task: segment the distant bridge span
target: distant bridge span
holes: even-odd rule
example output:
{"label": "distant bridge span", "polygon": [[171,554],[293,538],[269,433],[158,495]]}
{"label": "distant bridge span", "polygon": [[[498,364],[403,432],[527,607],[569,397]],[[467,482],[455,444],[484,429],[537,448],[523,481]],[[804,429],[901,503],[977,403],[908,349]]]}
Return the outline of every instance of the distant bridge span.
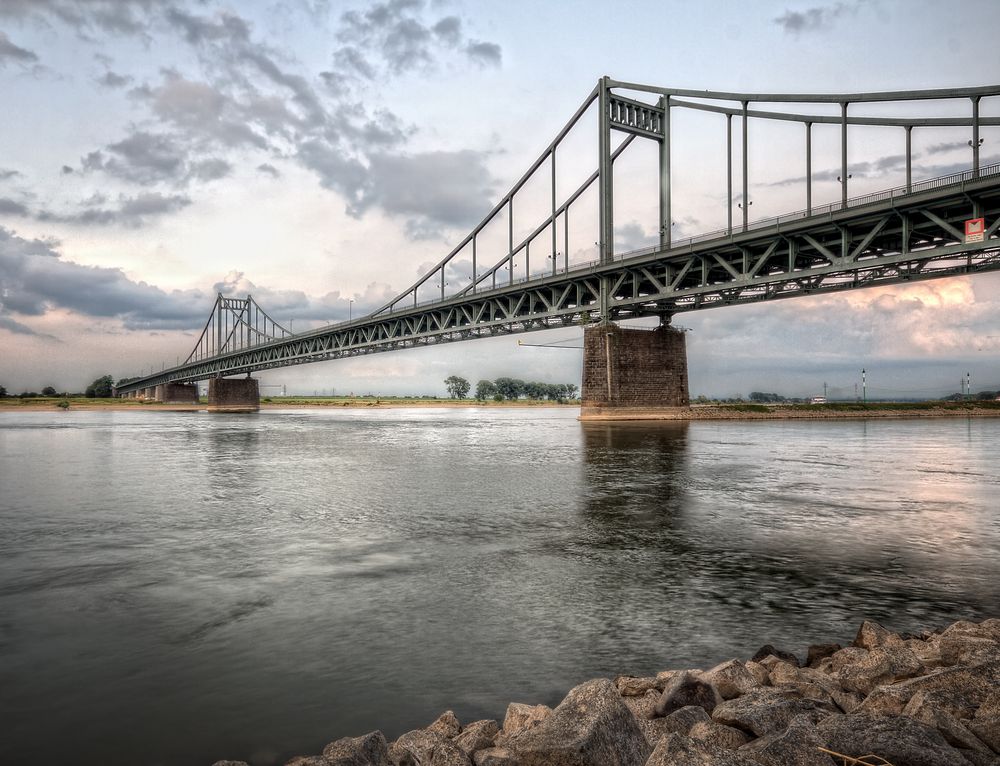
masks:
{"label": "distant bridge span", "polygon": [[[668,319],[680,312],[1000,269],[1000,165],[980,166],[980,127],[1000,125],[1000,118],[979,116],[981,98],[1000,95],[1000,86],[891,93],[825,95],[720,93],[657,88],[603,78],[562,130],[513,188],[452,252],[407,290],[369,315],[294,335],[277,323],[253,300],[219,296],[195,349],[184,363],[121,384],[117,394],[128,395],[162,386],[383,351],[582,324],[591,328],[619,320],[650,316]],[[671,241],[671,110],[681,108],[723,114],[727,128],[727,227],[682,241]],[[804,125],[806,208],[791,214],[750,222],[747,205],[740,205],[742,221],[733,222],[733,117],[742,124],[742,200],[748,199],[747,128],[750,119],[794,121]],[[637,137],[658,142],[660,234],[657,245],[623,254],[614,253],[614,163]],[[855,198],[848,196],[848,126],[897,127],[905,140],[906,184]],[[947,177],[913,181],[911,131],[925,127],[969,128],[970,169]],[[557,153],[561,143],[596,101],[599,130],[599,167],[578,188],[559,194],[556,178]],[[812,125],[827,123],[841,127],[841,200],[818,207],[812,205]],[[862,117],[849,114],[849,104],[897,102],[918,106],[917,101],[965,99],[972,106],[968,117]],[[579,209],[582,195],[597,185],[598,215],[598,258],[588,263],[570,263],[570,212]],[[551,212],[521,241],[514,240],[514,202],[518,193],[537,174],[550,175]],[[752,110],[750,103],[840,104],[840,116]],[[481,242],[485,228],[504,223],[508,225],[505,251],[482,268]],[[602,351],[608,370],[606,400],[616,399],[610,346]],[[451,288],[457,266],[471,259],[471,273],[465,272],[463,285]],[[625,133],[624,140],[612,148],[612,130]],[[686,366],[681,397],[686,402]],[[584,399],[588,389],[585,363]]]}

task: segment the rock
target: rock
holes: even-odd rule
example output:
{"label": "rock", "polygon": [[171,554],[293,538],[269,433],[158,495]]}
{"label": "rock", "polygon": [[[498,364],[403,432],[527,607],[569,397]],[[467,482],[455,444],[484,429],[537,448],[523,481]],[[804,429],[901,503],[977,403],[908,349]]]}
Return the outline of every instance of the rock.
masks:
{"label": "rock", "polygon": [[405,733],[389,746],[388,752],[390,763],[394,766],[426,766],[430,761],[431,756],[436,746],[446,739],[440,734],[423,729],[418,729]]}
{"label": "rock", "polygon": [[861,648],[851,646],[840,650],[831,655],[831,671],[838,674],[844,667],[855,664],[865,659],[868,655],[868,650]]}
{"label": "rock", "polygon": [[826,644],[816,644],[808,646],[806,664],[807,667],[816,667],[821,660],[831,656],[836,652],[842,649],[841,645],[836,643],[830,643]]}
{"label": "rock", "polygon": [[670,733],[661,740],[646,762],[644,766],[757,766],[756,762],[749,759],[735,751],[724,750],[676,733]]}
{"label": "rock", "polygon": [[620,695],[624,697],[643,697],[649,690],[662,691],[668,680],[657,677],[644,677],[620,676],[615,679],[615,684]]}
{"label": "rock", "polygon": [[748,735],[738,729],[711,720],[709,721],[699,721],[692,726],[688,734],[691,739],[728,750],[735,750],[746,744],[749,740]]}
{"label": "rock", "polygon": [[978,717],[970,721],[966,722],[969,729],[974,735],[995,753],[1000,754],[1000,716],[994,716]]}
{"label": "rock", "polygon": [[[444,740],[436,745],[431,753],[427,766],[472,766],[472,762],[466,752],[449,740]],[[424,766],[422,761],[419,766]]]}
{"label": "rock", "polygon": [[943,663],[941,655],[939,637],[935,636],[932,640],[920,639],[905,640],[905,644],[914,654],[923,665],[928,670],[940,667]]}
{"label": "rock", "polygon": [[938,642],[941,664],[946,666],[965,665],[973,665],[1000,659],[1000,644],[990,638],[959,634],[949,635],[947,631],[940,638]]}
{"label": "rock", "polygon": [[788,662],[796,666],[801,665],[794,654],[778,649],[772,645],[768,644],[761,647],[750,660],[754,662],[760,662],[771,655],[785,662]]}
{"label": "rock", "polygon": [[943,696],[936,692],[919,692],[910,699],[902,713],[912,718],[936,729],[944,737],[947,742],[955,747],[962,748],[984,752],[989,751],[984,744],[951,713],[941,707],[937,702]]}
{"label": "rock", "polygon": [[973,766],[1000,766],[1000,757],[992,754],[985,754],[974,751],[962,750],[961,753],[966,760]]}
{"label": "rock", "polygon": [[813,722],[806,716],[796,716],[784,730],[772,732],[752,742],[739,752],[763,766],[836,766],[834,760],[827,754],[822,752],[819,748],[825,746],[825,742],[819,735]]}
{"label": "rock", "polygon": [[493,720],[480,720],[467,725],[460,734],[454,737],[452,741],[466,753],[471,755],[479,750],[491,748],[499,731],[498,723]]}
{"label": "rock", "polygon": [[855,647],[870,650],[891,645],[899,645],[903,643],[903,639],[899,635],[888,630],[876,622],[870,621],[864,621],[860,627],[852,645]]}
{"label": "rock", "polygon": [[675,733],[687,735],[693,726],[700,722],[709,722],[712,720],[702,707],[698,706],[687,706],[671,713],[662,719],[664,723],[666,733]]}
{"label": "rock", "polygon": [[381,731],[375,731],[361,737],[353,738],[342,738],[328,744],[323,750],[322,754],[328,766],[390,766],[387,741]]}
{"label": "rock", "polygon": [[657,742],[668,729],[665,723],[669,718],[657,718],[653,717],[655,706],[659,699],[660,693],[651,689],[644,697],[623,697],[622,701],[635,717],[640,729],[651,747],[655,747]]}
{"label": "rock", "polygon": [[692,705],[700,706],[710,714],[720,700],[717,692],[712,685],[701,680],[692,673],[686,672],[672,679],[664,689],[655,709],[655,715],[663,716],[681,708]]}
{"label": "rock", "polygon": [[515,760],[507,749],[495,747],[477,751],[473,756],[473,761],[476,766],[519,766],[518,761]]}
{"label": "rock", "polygon": [[322,756],[297,756],[285,762],[285,766],[326,766],[327,762]]}
{"label": "rock", "polygon": [[856,713],[839,716],[831,716],[819,722],[817,726],[820,737],[826,740],[828,749],[856,758],[867,755],[874,754],[898,766],[969,766],[961,754],[949,745],[938,731],[906,716],[884,716]]}
{"label": "rock", "polygon": [[806,715],[814,722],[832,714],[838,712],[835,706],[826,702],[803,698],[792,692],[775,689],[761,688],[735,699],[724,702],[715,708],[712,716],[715,721],[738,728],[759,737],[776,730],[783,730],[797,715]]}
{"label": "rock", "polygon": [[975,713],[975,717],[985,717],[1000,716],[1000,686],[988,693],[979,705]]}
{"label": "rock", "polygon": [[634,717],[622,702],[612,682],[606,679],[598,679],[576,686],[545,720],[513,740],[512,749],[514,757],[521,766],[642,766],[651,750]]}
{"label": "rock", "polygon": [[533,706],[520,703],[510,703],[507,709],[502,728],[495,740],[497,746],[504,746],[514,738],[519,736],[544,720],[552,713],[552,709],[545,705],[537,705]]}
{"label": "rock", "polygon": [[960,621],[955,623],[944,630],[940,635],[942,639],[950,637],[961,636],[966,636],[982,638],[991,640],[995,642],[1000,642],[1000,619],[992,618],[979,623],[967,621]]}
{"label": "rock", "polygon": [[220,760],[215,762],[212,766],[250,766],[247,762],[242,761],[226,760]]}
{"label": "rock", "polygon": [[986,665],[968,668],[959,667],[937,669],[925,675],[887,686],[876,687],[856,712],[892,712],[901,713],[907,702],[919,691],[937,691],[948,695],[950,709],[958,718],[971,718],[977,709],[1000,684],[991,677],[997,672],[994,662]]}
{"label": "rock", "polygon": [[834,677],[815,668],[796,668],[788,663],[780,662],[773,666],[771,672],[771,681],[774,686],[794,689],[803,697],[827,701],[836,704],[843,712],[851,712],[861,704],[865,697],[855,692],[845,691]]}
{"label": "rock", "polygon": [[427,728],[427,730],[435,732],[445,737],[450,738],[458,735],[461,731],[461,726],[453,711],[449,710],[442,714],[431,724]]}
{"label": "rock", "polygon": [[761,684],[741,661],[733,659],[715,666],[701,675],[701,680],[714,686],[723,700],[734,698],[750,691]]}
{"label": "rock", "polygon": [[837,675],[841,685],[845,690],[868,694],[877,686],[913,677],[924,672],[925,668],[910,649],[901,640],[896,644],[890,644],[870,650],[867,657],[853,664],[845,666]]}
{"label": "rock", "polygon": [[751,660],[745,663],[746,668],[756,680],[758,685],[765,686],[770,683],[769,672],[767,668],[759,663]]}

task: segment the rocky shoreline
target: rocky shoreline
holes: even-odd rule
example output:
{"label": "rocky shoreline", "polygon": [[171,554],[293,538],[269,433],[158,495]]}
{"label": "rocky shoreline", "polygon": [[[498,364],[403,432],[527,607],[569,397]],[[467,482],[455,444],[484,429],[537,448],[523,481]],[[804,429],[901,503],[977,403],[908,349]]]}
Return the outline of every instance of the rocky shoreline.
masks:
{"label": "rocky shoreline", "polygon": [[[1000,618],[977,622],[960,621],[943,629],[916,634],[896,634],[873,622],[863,622],[852,645],[810,645],[804,659],[768,644],[747,661],[729,660],[707,670],[667,670],[650,677],[625,676],[587,681],[571,690],[554,710],[544,705],[509,704],[503,721],[481,720],[462,725],[449,710],[425,728],[407,732],[391,743],[379,732],[330,742],[320,755],[294,757],[285,766],[887,766],[1000,766]],[[247,766],[241,761],[219,761],[213,766]]]}

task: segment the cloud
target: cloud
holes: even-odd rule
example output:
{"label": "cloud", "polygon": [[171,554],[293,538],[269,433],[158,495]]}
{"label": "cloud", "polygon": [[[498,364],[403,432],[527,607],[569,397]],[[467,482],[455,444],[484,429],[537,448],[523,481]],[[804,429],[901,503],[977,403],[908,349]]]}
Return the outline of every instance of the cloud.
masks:
{"label": "cloud", "polygon": [[100,195],[95,195],[83,203],[85,209],[81,212],[68,214],[43,209],[34,216],[39,220],[45,222],[53,222],[92,226],[122,225],[128,228],[139,228],[149,224],[154,219],[180,211],[191,204],[191,199],[183,195],[166,195],[156,192],[146,192],[133,196],[119,195],[116,206],[107,206],[108,199]]}
{"label": "cloud", "polygon": [[29,209],[23,204],[9,198],[0,198],[0,215],[6,215],[20,217],[28,217],[30,213]]}
{"label": "cloud", "polygon": [[502,62],[502,50],[500,46],[494,43],[484,42],[471,42],[466,47],[465,51],[469,58],[474,62],[484,67],[499,67]]}
{"label": "cloud", "polygon": [[277,178],[281,176],[281,173],[272,165],[268,163],[263,163],[257,166],[257,171],[263,174],[271,176],[273,178]]}
{"label": "cloud", "polygon": [[0,315],[13,322],[9,315],[41,316],[52,310],[63,309],[98,318],[120,318],[128,328],[168,328],[193,329],[201,326],[213,299],[209,294],[194,290],[168,292],[143,282],[137,282],[128,278],[121,269],[85,266],[64,260],[51,241],[27,240],[0,226],[0,287],[3,296]]}
{"label": "cloud", "polygon": [[861,3],[848,3],[838,2],[832,5],[812,7],[801,11],[789,10],[773,20],[777,24],[787,33],[797,35],[803,32],[808,32],[824,30],[830,28],[838,18],[847,13],[855,13]]}
{"label": "cloud", "polygon": [[23,19],[34,19],[49,23],[57,22],[70,27],[80,34],[97,29],[118,34],[140,34],[145,32],[149,22],[150,11],[162,4],[162,0],[4,0],[0,5],[0,18]]}
{"label": "cloud", "polygon": [[22,175],[19,171],[8,169],[0,168],[0,181],[8,180],[12,178],[21,177]]}
{"label": "cloud", "polygon": [[0,31],[0,68],[4,67],[9,60],[24,65],[33,64],[38,62],[38,56],[32,51],[22,48],[11,42],[9,38],[4,32]]}
{"label": "cloud", "polygon": [[132,76],[121,75],[109,70],[101,77],[96,80],[98,84],[106,88],[115,89],[123,88],[131,84],[133,80]]}

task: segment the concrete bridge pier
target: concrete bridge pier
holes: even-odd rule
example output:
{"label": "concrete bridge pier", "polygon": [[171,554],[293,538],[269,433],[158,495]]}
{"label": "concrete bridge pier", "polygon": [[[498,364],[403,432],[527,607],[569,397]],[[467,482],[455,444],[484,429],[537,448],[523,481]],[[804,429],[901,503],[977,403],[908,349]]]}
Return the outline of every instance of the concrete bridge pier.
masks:
{"label": "concrete bridge pier", "polygon": [[156,385],[155,400],[164,403],[192,403],[197,404],[199,401],[197,384],[169,383]]}
{"label": "concrete bridge pier", "polygon": [[260,406],[259,387],[258,380],[249,376],[245,378],[213,378],[209,379],[208,398],[208,411],[213,412],[257,412]]}
{"label": "concrete bridge pier", "polygon": [[603,420],[656,418],[657,414],[676,416],[690,405],[688,383],[685,332],[665,323],[655,329],[623,328],[611,322],[587,327],[584,332],[584,360],[583,367],[581,420]]}

